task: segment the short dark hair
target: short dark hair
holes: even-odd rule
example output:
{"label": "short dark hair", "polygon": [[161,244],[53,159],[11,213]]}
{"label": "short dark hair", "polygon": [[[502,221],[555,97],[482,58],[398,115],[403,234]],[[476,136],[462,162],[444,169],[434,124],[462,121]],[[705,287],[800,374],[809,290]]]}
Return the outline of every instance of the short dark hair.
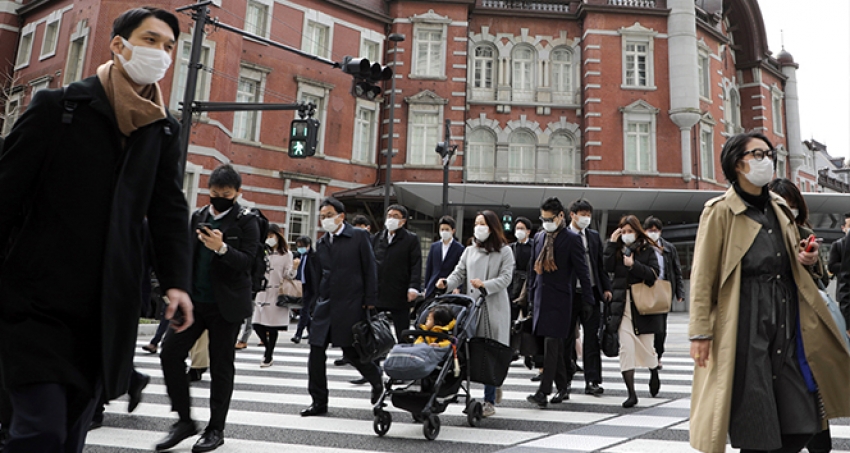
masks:
{"label": "short dark hair", "polygon": [[403,218],[406,219],[408,218],[408,212],[407,208],[399,204],[393,204],[388,207],[385,214],[389,213],[390,212],[388,211],[395,210],[401,213]]}
{"label": "short dark hair", "polygon": [[802,194],[796,185],[791,181],[785,178],[776,178],[768,184],[768,189],[786,200],[789,205],[793,205],[798,211],[798,215],[793,219],[796,224],[810,227],[808,219],[808,208],[805,200]]}
{"label": "short dark hair", "polygon": [[447,306],[443,305],[436,305],[429,310],[429,314],[433,314],[434,324],[438,326],[445,326],[449,324],[454,318],[454,314],[451,308]]}
{"label": "short dark hair", "polygon": [[490,252],[499,251],[507,242],[499,218],[493,210],[486,210],[479,213],[475,216],[479,215],[483,216],[487,225],[490,230],[490,234],[487,240],[482,243],[478,243],[479,246],[485,249],[488,253]]}
{"label": "short dark hair", "polygon": [[[724,176],[731,183],[737,182],[737,175],[736,168],[739,161],[743,159],[747,144],[754,139],[759,139],[765,142],[772,151],[774,149],[773,145],[765,135],[757,131],[751,131],[739,134],[730,138],[726,141],[721,152],[721,165]],[[776,160],[774,157],[774,168],[776,164]]]}
{"label": "short dark hair", "polygon": [[572,202],[569,208],[569,213],[576,213],[582,211],[586,211],[593,212],[593,208],[590,202],[585,199],[581,198]]}
{"label": "short dark hair", "polygon": [[295,241],[296,246],[301,245],[305,246],[309,248],[312,244],[312,239],[308,236],[302,236],[304,235],[297,237]]}
{"label": "short dark hair", "polygon": [[209,188],[215,186],[224,188],[225,187],[230,187],[238,191],[241,187],[242,179],[239,173],[229,164],[223,164],[213,170],[209,178],[208,184]]}
{"label": "short dark hair", "polygon": [[529,230],[533,230],[533,224],[528,218],[520,216],[516,218],[514,225],[515,226],[521,223]]}
{"label": "short dark hair", "polygon": [[275,251],[281,254],[285,254],[288,253],[289,249],[288,245],[281,229],[278,224],[269,224],[269,233],[274,234],[277,240],[277,244],[275,248],[274,247]]}
{"label": "short dark hair", "polygon": [[162,9],[147,6],[131,9],[126,11],[117,17],[113,22],[113,26],[111,38],[119,35],[125,39],[129,39],[133,31],[135,31],[146,18],[153,17],[163,21],[170,27],[174,35],[175,42],[180,36],[180,31],[179,22],[176,16],[170,12]]}
{"label": "short dark hair", "polygon": [[564,207],[561,201],[556,197],[550,197],[544,201],[540,208],[542,211],[546,211],[551,212],[556,215],[560,214],[560,213],[564,212]]}
{"label": "short dark hair", "polygon": [[457,229],[456,228],[456,221],[451,216],[445,215],[440,218],[438,222],[438,229],[440,225],[448,225],[453,230]]}
{"label": "short dark hair", "polygon": [[354,226],[362,225],[371,227],[372,225],[371,221],[364,215],[360,214],[360,215],[355,216],[352,222]]}
{"label": "short dark hair", "polygon": [[327,197],[323,199],[320,205],[320,209],[325,206],[329,206],[333,207],[337,214],[345,213],[345,208],[343,203],[333,197]]}
{"label": "short dark hair", "polygon": [[844,218],[846,219],[850,218],[850,212],[848,212],[844,214]]}
{"label": "short dark hair", "polygon": [[644,231],[654,227],[659,230],[663,230],[663,225],[662,221],[658,218],[653,216],[648,216],[644,221],[643,225]]}

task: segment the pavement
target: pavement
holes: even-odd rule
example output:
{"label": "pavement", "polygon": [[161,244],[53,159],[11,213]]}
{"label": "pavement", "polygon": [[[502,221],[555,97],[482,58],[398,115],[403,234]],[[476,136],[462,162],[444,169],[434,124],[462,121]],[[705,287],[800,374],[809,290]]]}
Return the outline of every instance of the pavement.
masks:
{"label": "pavement", "polygon": [[[668,318],[668,336],[661,374],[662,387],[659,396],[652,399],[648,392],[648,370],[636,370],[636,380],[639,402],[635,408],[625,409],[620,405],[627,396],[616,359],[603,358],[603,397],[583,395],[583,374],[576,374],[570,401],[539,409],[525,401],[526,396],[537,390],[537,384],[529,380],[537,371],[525,369],[520,360],[514,363],[503,387],[503,399],[495,416],[482,421],[479,427],[469,427],[462,404],[453,404],[441,416],[441,430],[436,440],[430,442],[423,437],[422,424],[414,421],[409,413],[390,406],[393,423],[384,438],[374,434],[368,386],[351,385],[348,381],[360,377],[354,368],[333,366],[332,361],[340,357],[340,350],[328,349],[328,374],[330,393],[330,410],[328,416],[301,418],[298,412],[311,403],[307,388],[306,365],[309,346],[290,343],[290,333],[282,332],[276,349],[273,366],[261,369],[262,350],[253,336],[246,350],[237,351],[235,389],[225,431],[226,442],[216,452],[364,453],[368,452],[407,453],[433,452],[450,453],[576,453],[580,452],[641,453],[693,452],[688,443],[688,421],[693,364],[688,356],[687,313],[671,313]],[[157,355],[137,349],[135,362],[138,369],[152,376],[141,404],[132,415],[126,413],[126,397],[108,405],[103,428],[90,432],[85,453],[150,452],[176,419],[170,408]],[[209,372],[202,381],[192,384],[193,416],[202,427],[209,416]],[[833,422],[834,452],[850,453],[850,419]],[[197,437],[185,441],[171,451],[188,453]],[[483,387],[473,383],[473,397],[481,400]],[[150,333],[139,338],[138,346],[147,344]]]}

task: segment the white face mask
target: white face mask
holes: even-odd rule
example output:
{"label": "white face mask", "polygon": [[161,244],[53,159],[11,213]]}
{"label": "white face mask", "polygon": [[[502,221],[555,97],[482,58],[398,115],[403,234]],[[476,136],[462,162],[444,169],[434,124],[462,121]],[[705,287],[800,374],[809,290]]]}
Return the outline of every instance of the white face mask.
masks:
{"label": "white face mask", "polygon": [[490,237],[490,232],[489,228],[485,225],[476,225],[474,228],[474,235],[476,239],[480,242],[484,242]]}
{"label": "white face mask", "polygon": [[273,248],[276,247],[277,243],[277,239],[274,237],[268,237],[265,242],[268,246]]}
{"label": "white face mask", "polygon": [[576,223],[577,227],[582,230],[586,229],[590,224],[591,222],[591,217],[589,216],[578,216]]}
{"label": "white face mask", "polygon": [[773,179],[774,169],[772,160],[768,158],[765,158],[760,161],[753,159],[748,161],[750,168],[749,173],[741,173],[749,182],[758,187],[762,187],[768,184]]}
{"label": "white face mask", "polygon": [[442,230],[444,231],[440,231],[440,236],[443,242],[448,242],[452,240],[453,236],[453,235],[452,231],[448,231]]}
{"label": "white face mask", "polygon": [[660,232],[647,232],[647,236],[651,239],[656,242],[658,242],[659,238],[660,238],[661,234]]}
{"label": "white face mask", "polygon": [[400,226],[399,224],[401,220],[392,218],[387,218],[385,222],[385,226],[388,231],[393,232],[397,230]]}
{"label": "white face mask", "polygon": [[326,218],[322,219],[321,224],[322,222],[322,227],[326,232],[331,233],[335,232],[338,229],[338,225],[336,224],[335,220],[337,216],[335,216],[331,218]]}
{"label": "white face mask", "polygon": [[516,230],[515,233],[515,235],[518,241],[523,241],[527,236],[527,231],[525,230]]}
{"label": "white face mask", "polygon": [[555,222],[543,222],[542,226],[545,231],[549,233],[556,231],[558,224]]}
{"label": "white face mask", "polygon": [[170,55],[164,50],[132,45],[126,39],[122,38],[123,45],[133,52],[130,61],[126,60],[121,53],[116,54],[128,76],[138,85],[147,85],[155,83],[159,81],[164,77],[172,62]]}
{"label": "white face mask", "polygon": [[636,236],[634,233],[628,233],[630,234],[625,234],[621,235],[622,240],[624,244],[629,245],[630,245],[635,242]]}
{"label": "white face mask", "polygon": [[797,209],[790,209],[792,214],[794,217],[795,220],[799,215],[799,210]]}

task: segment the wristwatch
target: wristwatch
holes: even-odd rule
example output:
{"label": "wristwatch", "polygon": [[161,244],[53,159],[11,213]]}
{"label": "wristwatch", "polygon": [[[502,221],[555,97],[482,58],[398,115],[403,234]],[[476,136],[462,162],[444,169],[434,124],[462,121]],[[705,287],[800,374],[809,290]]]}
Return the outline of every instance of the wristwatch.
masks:
{"label": "wristwatch", "polygon": [[215,251],[216,254],[220,256],[224,255],[228,250],[228,245],[225,243],[223,243],[219,250]]}

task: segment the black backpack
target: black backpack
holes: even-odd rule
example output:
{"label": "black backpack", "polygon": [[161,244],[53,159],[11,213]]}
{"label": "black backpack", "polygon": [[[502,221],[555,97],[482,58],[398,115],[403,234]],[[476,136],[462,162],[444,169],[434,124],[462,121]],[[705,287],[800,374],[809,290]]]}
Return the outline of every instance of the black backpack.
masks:
{"label": "black backpack", "polygon": [[257,219],[259,230],[259,249],[251,269],[252,291],[255,294],[266,290],[268,283],[266,276],[267,272],[270,268],[270,264],[268,256],[268,248],[265,243],[269,230],[269,221],[260,210],[252,207],[243,207],[236,220],[241,221],[243,217],[250,216]]}

